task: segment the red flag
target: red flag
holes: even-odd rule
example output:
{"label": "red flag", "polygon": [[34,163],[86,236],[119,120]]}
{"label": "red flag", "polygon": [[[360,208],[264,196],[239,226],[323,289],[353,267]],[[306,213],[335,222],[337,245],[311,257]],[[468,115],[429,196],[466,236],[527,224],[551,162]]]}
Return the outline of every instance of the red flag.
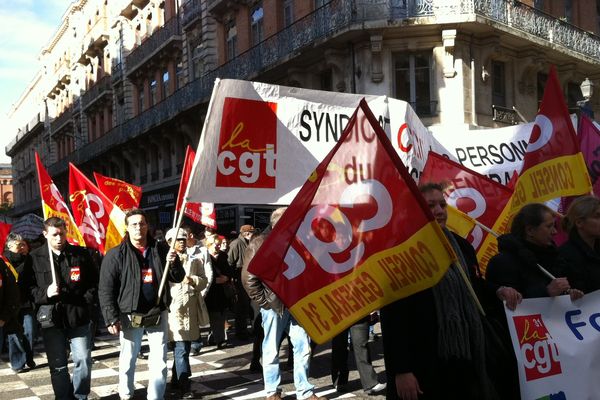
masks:
{"label": "red flag", "polygon": [[69,181],[70,201],[73,208],[73,213],[78,226],[83,235],[87,247],[96,249],[104,255],[107,251],[121,242],[125,232],[125,224],[124,220],[125,216],[122,210],[113,204],[107,196],[103,193],[80,171],[76,168],[73,164],[69,163]]}
{"label": "red flag", "polygon": [[2,249],[3,250],[6,244],[7,237],[11,230],[12,226],[12,224],[4,223],[5,222],[0,222],[0,249]]}
{"label": "red flag", "polygon": [[[467,168],[434,152],[429,152],[429,156],[420,178],[420,182],[445,182],[449,185],[445,189],[445,193],[448,203],[487,227],[492,227],[510,199],[513,191],[491,179]],[[482,242],[485,234],[481,227],[476,227],[471,233],[470,237],[473,248],[478,249]]]}
{"label": "red flag", "polygon": [[177,200],[176,207],[176,211],[181,211],[181,207],[184,199],[190,176],[195,157],[195,151],[188,145],[186,149],[186,152],[183,169],[181,175],[180,183]]}
{"label": "red flag", "polygon": [[94,171],[94,177],[98,188],[116,205],[123,211],[135,208],[139,208],[142,192],[142,188],[115,178],[106,177]]}
{"label": "red flag", "polygon": [[63,198],[58,189],[43,166],[37,152],[35,154],[36,166],[38,174],[38,178],[40,189],[40,194],[42,202],[42,207],[44,219],[52,217],[59,217],[65,221],[67,230],[67,239],[69,243],[76,245],[84,246],[85,242]]}
{"label": "red flag", "polygon": [[515,185],[514,193],[511,204],[511,213],[518,211],[523,205],[534,202],[543,202],[564,196],[577,195],[591,192],[591,183],[573,126],[562,93],[555,68],[552,65],[549,75],[539,112],[536,117],[535,122],[524,159],[523,169]]}
{"label": "red flag", "polygon": [[186,203],[185,210],[185,215],[189,217],[196,222],[213,229],[217,229],[215,208],[213,203]]}
{"label": "red flag", "polygon": [[323,343],[370,312],[398,299],[433,286],[443,275],[455,257],[439,225],[435,221],[417,188],[386,135],[363,99],[336,145],[311,175],[249,265],[249,271],[258,276],[279,296],[290,311],[316,342]]}

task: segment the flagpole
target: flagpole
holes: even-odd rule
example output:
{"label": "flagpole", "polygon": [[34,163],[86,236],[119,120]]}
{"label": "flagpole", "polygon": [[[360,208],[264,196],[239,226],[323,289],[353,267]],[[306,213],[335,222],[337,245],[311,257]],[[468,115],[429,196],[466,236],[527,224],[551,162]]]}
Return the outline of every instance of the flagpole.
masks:
{"label": "flagpole", "polygon": [[53,284],[56,286],[58,285],[57,275],[56,274],[52,249],[51,248],[49,239],[47,237],[47,242],[49,258]]}

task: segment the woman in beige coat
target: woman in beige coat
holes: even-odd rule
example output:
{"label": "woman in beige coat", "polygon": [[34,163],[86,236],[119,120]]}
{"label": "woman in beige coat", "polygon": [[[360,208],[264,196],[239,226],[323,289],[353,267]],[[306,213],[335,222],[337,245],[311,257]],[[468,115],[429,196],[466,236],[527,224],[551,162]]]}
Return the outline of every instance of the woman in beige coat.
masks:
{"label": "woman in beige coat", "polygon": [[[181,398],[193,398],[194,394],[191,390],[190,376],[191,372],[189,357],[191,346],[191,341],[196,340],[200,335],[200,326],[209,324],[209,316],[201,291],[208,285],[201,259],[190,259],[186,253],[186,247],[187,233],[179,228],[176,239],[175,248],[186,272],[186,276],[181,283],[171,284],[170,291],[172,299],[169,309],[169,339],[174,342],[174,359],[171,383],[172,387],[178,387],[181,393]],[[175,239],[176,229],[170,229],[166,235],[166,239],[169,244]]]}

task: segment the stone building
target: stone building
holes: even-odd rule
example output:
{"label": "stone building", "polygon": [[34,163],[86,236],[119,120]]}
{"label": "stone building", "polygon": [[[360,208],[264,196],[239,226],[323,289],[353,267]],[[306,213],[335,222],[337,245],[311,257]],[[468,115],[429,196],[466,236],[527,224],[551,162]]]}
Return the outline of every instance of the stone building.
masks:
{"label": "stone building", "polygon": [[13,204],[13,189],[12,172],[12,168],[11,164],[2,163],[0,166],[0,204],[5,206],[9,206]]}
{"label": "stone building", "polygon": [[[593,83],[600,79],[600,2],[562,0],[268,0],[78,0],[69,7],[58,30],[41,53],[43,65],[9,115],[21,129],[7,149],[15,174],[15,217],[40,208],[32,151],[38,151],[54,180],[65,193],[70,161],[89,173],[95,171],[144,186],[143,207],[151,211],[154,224],[170,224],[186,144],[197,145],[214,78],[236,78],[333,91],[386,95],[409,101],[427,126],[451,135],[452,130],[503,126],[535,117],[550,64],[556,64],[569,107],[598,108],[598,94],[584,98],[579,85],[587,78]],[[260,218],[263,208],[221,207],[221,220],[231,227],[239,226],[241,219]]]}

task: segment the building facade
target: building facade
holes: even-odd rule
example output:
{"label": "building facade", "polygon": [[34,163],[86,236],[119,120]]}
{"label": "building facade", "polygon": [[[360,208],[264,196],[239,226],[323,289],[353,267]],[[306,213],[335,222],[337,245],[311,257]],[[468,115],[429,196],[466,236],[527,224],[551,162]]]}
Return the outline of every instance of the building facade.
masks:
{"label": "building facade", "polygon": [[[40,209],[33,153],[37,151],[60,189],[66,194],[69,161],[90,174],[95,171],[143,186],[144,192],[143,207],[151,211],[154,224],[170,225],[186,145],[196,147],[215,77],[245,79],[313,89],[391,96],[408,101],[429,128],[451,136],[453,129],[497,127],[534,119],[550,65],[556,64],[569,107],[576,110],[585,100],[588,108],[598,109],[598,94],[584,100],[579,84],[587,77],[592,82],[600,81],[600,6],[597,1],[540,0],[266,0],[79,0],[70,5],[58,30],[41,53],[43,66],[9,115],[20,129],[6,151],[12,158],[15,181],[15,217]],[[241,207],[236,213],[238,223],[253,217]]]}

